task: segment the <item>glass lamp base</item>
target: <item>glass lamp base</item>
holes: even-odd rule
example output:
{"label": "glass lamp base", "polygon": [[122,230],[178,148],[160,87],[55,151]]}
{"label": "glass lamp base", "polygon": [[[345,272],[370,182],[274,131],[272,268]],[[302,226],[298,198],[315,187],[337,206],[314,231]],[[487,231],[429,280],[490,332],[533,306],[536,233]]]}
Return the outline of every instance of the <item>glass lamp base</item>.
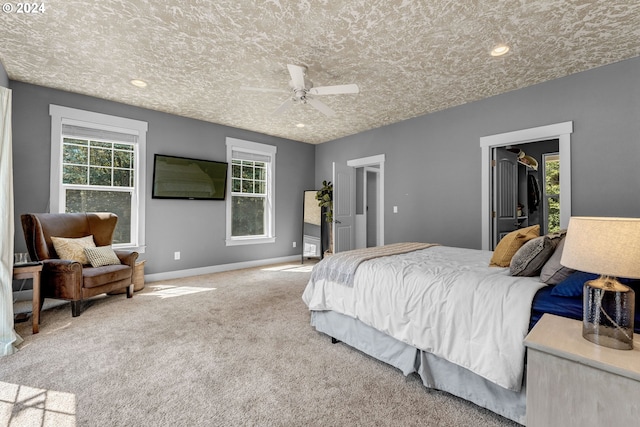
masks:
{"label": "glass lamp base", "polygon": [[629,350],[633,349],[633,340],[635,295],[632,289],[621,284],[615,279],[602,277],[596,280],[585,283],[583,290],[583,337],[596,344],[614,349]]}

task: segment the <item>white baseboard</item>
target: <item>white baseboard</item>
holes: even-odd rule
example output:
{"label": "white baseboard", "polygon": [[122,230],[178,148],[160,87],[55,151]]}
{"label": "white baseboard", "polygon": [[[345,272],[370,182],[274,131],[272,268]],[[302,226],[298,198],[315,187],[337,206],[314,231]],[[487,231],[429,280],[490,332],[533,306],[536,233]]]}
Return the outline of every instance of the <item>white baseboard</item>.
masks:
{"label": "white baseboard", "polygon": [[175,279],[193,276],[220,272],[241,269],[273,264],[297,261],[301,261],[301,255],[295,255],[291,256],[276,258],[242,262],[212,266],[181,270],[159,273],[144,275],[145,282],[153,282],[157,281]]}

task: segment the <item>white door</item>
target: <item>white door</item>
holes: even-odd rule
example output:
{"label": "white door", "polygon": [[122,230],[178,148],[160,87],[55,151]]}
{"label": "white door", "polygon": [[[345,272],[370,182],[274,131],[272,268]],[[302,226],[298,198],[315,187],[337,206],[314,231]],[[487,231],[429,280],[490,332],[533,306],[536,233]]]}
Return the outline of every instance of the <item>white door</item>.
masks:
{"label": "white door", "polygon": [[333,217],[334,221],[333,228],[333,249],[334,253],[355,249],[355,169],[343,164],[333,162]]}

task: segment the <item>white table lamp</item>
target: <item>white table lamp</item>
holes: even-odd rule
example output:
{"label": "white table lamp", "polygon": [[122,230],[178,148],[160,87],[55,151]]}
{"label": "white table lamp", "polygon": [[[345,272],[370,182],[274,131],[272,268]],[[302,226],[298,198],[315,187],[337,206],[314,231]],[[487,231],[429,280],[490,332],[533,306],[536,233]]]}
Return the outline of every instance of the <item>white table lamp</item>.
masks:
{"label": "white table lamp", "polygon": [[620,283],[617,278],[640,279],[640,218],[575,217],[571,217],[569,222],[560,264],[572,269],[601,275],[599,279],[586,282],[583,289],[583,338],[602,346],[619,349],[633,349],[634,314],[635,308],[635,293],[631,288]]}

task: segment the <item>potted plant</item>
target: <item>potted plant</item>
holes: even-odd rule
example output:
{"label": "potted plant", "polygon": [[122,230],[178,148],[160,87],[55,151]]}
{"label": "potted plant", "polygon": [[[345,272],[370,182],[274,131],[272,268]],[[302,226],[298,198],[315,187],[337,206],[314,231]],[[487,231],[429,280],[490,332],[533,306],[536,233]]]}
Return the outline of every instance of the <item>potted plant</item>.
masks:
{"label": "potted plant", "polygon": [[322,184],[322,188],[318,190],[315,197],[318,201],[318,205],[322,208],[324,208],[325,216],[325,221],[327,222],[329,229],[329,243],[328,250],[325,252],[328,254],[332,254],[333,250],[333,232],[332,228],[333,224],[333,184],[325,180]]}

